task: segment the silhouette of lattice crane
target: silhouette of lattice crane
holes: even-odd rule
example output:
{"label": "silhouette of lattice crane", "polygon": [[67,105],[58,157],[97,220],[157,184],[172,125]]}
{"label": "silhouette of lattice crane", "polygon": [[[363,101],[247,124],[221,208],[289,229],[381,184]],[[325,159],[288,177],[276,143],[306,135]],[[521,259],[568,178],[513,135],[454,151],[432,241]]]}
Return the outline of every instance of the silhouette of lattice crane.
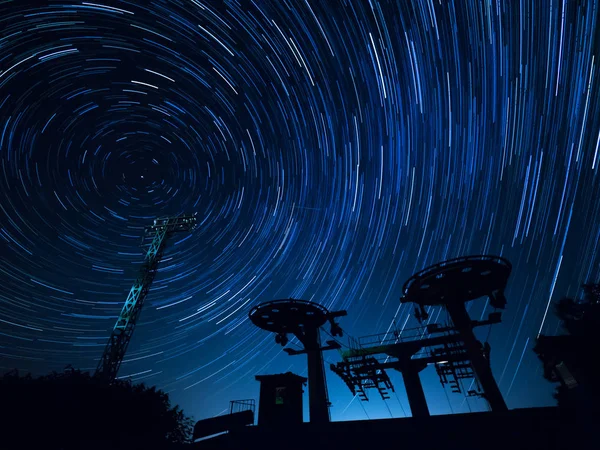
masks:
{"label": "silhouette of lattice crane", "polygon": [[96,370],[96,376],[100,377],[109,382],[114,382],[130,341],[138,318],[146,296],[155,277],[167,240],[173,233],[194,230],[196,223],[195,213],[193,216],[184,216],[156,219],[153,225],[146,228],[142,240],[142,245],[147,242],[147,238],[151,238],[139,275],[129,293],[111,334]]}

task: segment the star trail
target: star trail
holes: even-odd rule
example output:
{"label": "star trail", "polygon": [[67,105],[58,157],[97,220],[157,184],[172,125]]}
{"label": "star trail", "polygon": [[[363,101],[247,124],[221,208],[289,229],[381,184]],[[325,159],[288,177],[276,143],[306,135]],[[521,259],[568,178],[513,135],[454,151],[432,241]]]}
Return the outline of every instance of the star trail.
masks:
{"label": "star trail", "polygon": [[[247,313],[257,303],[282,298],[300,298],[349,312],[339,323],[350,337],[417,326],[411,305],[399,305],[403,284],[414,272],[439,261],[470,254],[498,254],[513,262],[502,324],[481,331],[483,340],[489,337],[493,372],[510,408],[553,404],[551,384],[542,379],[541,366],[532,350],[537,333],[553,334],[560,330],[549,303],[564,295],[577,296],[581,282],[600,280],[600,151],[599,4],[597,0],[484,1],[262,0],[244,1],[157,0],[150,2],[98,0],[94,2],[3,0],[0,5],[0,369],[43,374],[69,365],[93,371],[145,255],[139,245],[144,228],[156,218],[198,212],[198,229],[171,237],[118,376],[159,386],[197,420],[224,412],[230,400],[259,397],[254,375],[290,371],[306,375],[305,358],[287,356],[270,334],[251,325]],[[363,404],[327,369],[332,420],[401,417],[409,411],[400,376],[391,373],[397,392],[385,403],[375,397]],[[432,414],[485,410],[485,403],[443,391],[432,367],[422,373]],[[472,303],[470,314],[476,319],[490,311],[484,299]],[[439,308],[431,309],[432,322],[446,320]],[[336,352],[326,353],[326,362],[339,361]]]}

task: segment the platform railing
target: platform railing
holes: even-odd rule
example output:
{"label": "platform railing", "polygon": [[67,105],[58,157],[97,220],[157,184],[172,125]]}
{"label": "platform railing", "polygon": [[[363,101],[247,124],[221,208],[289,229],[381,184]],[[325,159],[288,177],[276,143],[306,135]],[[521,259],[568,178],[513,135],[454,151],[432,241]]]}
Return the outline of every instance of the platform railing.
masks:
{"label": "platform railing", "polygon": [[244,399],[242,400],[236,400],[230,401],[230,414],[236,413],[248,410],[252,411],[253,415],[255,413],[256,403],[254,399]]}
{"label": "platform railing", "polygon": [[360,348],[382,345],[388,345],[397,343],[417,340],[423,338],[423,336],[427,334],[425,327],[417,327],[415,328],[407,329],[400,331],[395,330],[384,333],[364,336],[358,338],[358,343]]}

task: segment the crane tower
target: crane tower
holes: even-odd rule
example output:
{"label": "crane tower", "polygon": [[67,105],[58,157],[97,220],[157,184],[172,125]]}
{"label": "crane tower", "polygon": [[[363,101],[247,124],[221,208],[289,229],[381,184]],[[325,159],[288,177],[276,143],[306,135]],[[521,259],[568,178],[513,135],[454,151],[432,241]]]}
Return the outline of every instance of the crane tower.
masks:
{"label": "crane tower", "polygon": [[153,225],[146,228],[142,240],[142,247],[150,239],[139,275],[129,293],[111,334],[96,370],[96,375],[109,382],[114,382],[130,341],[145,298],[155,277],[166,244],[167,238],[176,232],[192,231],[196,225],[196,214],[189,216],[155,219]]}

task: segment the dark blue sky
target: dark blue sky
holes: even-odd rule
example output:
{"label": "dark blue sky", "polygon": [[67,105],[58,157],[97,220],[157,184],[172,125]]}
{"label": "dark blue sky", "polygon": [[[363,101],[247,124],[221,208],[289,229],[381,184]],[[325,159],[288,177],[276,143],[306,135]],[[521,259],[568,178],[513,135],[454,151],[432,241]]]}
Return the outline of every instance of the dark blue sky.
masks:
{"label": "dark blue sky", "polygon": [[[246,316],[251,307],[266,300],[294,297],[349,311],[339,324],[352,337],[387,331],[391,325],[415,327],[411,305],[399,306],[402,284],[415,272],[438,261],[469,254],[501,254],[513,263],[503,323],[491,330],[492,367],[510,408],[552,404],[552,386],[542,378],[541,367],[531,349],[538,333],[554,334],[560,328],[551,313],[544,317],[550,300],[577,293],[581,282],[600,279],[600,107],[598,1],[581,1],[325,1],[160,1],[34,2],[0,1],[0,368],[44,373],[70,365],[93,371],[143,258],[139,243],[143,227],[162,216],[198,212],[199,225],[193,234],[172,237],[119,375],[162,387],[195,419],[220,414],[232,399],[259,398],[254,375],[292,371],[305,375],[305,358],[285,355],[269,334],[252,326]],[[404,416],[409,410],[400,377],[391,374],[398,392],[385,405],[373,392],[370,403],[362,403],[328,370],[333,420]],[[485,409],[485,404],[443,391],[432,367],[422,373],[432,414]],[[488,312],[482,299],[471,304],[473,318]],[[443,322],[446,315],[433,308],[431,318]],[[341,360],[336,352],[327,353],[328,363]]]}

